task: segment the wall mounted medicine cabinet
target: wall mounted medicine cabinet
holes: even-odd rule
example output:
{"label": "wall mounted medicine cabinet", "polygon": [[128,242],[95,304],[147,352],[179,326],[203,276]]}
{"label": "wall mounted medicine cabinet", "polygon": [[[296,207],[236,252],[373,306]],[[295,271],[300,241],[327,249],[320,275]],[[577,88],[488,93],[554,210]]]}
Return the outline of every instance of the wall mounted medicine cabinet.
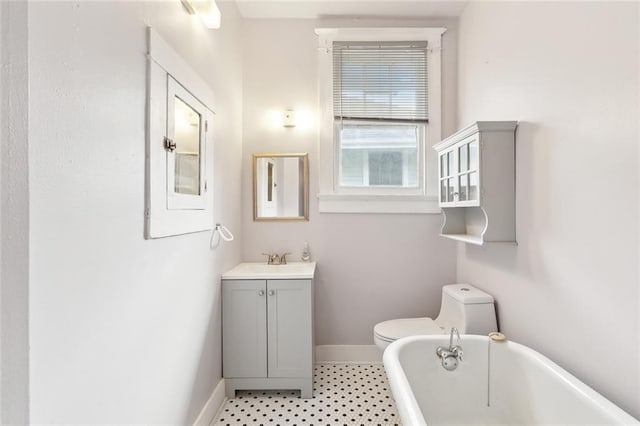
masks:
{"label": "wall mounted medicine cabinet", "polygon": [[441,236],[476,245],[481,245],[491,242],[502,242],[515,243],[515,133],[517,121],[479,121],[462,129],[434,146],[438,154],[439,202],[443,215],[443,222]]}
{"label": "wall mounted medicine cabinet", "polygon": [[174,50],[153,30],[153,29],[148,28],[147,144],[146,153],[145,238],[158,238],[213,229],[213,111],[213,94],[208,86]]}

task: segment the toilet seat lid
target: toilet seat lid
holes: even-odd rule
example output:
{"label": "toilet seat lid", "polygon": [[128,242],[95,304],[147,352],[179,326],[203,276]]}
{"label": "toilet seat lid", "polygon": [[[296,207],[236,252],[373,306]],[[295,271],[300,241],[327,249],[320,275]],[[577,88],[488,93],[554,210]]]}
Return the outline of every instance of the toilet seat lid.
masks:
{"label": "toilet seat lid", "polygon": [[427,317],[425,318],[418,318],[396,319],[385,321],[377,324],[374,328],[374,333],[378,336],[385,340],[395,340],[404,337],[416,335],[431,334],[437,334],[435,335],[445,334],[445,330],[433,321],[433,319]]}

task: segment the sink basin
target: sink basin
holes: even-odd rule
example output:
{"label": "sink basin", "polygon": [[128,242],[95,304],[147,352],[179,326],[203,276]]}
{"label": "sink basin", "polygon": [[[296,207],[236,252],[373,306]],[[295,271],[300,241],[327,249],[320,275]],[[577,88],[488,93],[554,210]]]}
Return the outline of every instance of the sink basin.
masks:
{"label": "sink basin", "polygon": [[313,279],[316,263],[314,262],[290,262],[285,265],[269,265],[265,263],[257,263],[246,262],[239,265],[221,275],[223,279]]}

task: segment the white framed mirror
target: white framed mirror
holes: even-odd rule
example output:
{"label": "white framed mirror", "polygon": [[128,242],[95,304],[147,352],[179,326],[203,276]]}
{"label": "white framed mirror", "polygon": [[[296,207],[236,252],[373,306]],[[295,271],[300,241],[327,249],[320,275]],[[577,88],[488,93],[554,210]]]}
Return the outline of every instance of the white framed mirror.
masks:
{"label": "white framed mirror", "polygon": [[297,221],[308,220],[308,153],[254,153],[253,158],[253,189],[254,221],[267,221],[282,220]]}

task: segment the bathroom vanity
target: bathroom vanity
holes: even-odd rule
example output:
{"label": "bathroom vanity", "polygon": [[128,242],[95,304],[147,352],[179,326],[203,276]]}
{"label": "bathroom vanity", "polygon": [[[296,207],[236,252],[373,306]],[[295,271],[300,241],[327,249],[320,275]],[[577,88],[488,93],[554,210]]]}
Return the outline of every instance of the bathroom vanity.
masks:
{"label": "bathroom vanity", "polygon": [[235,397],[235,391],[243,389],[300,389],[302,398],[311,398],[313,394],[313,280],[316,266],[315,262],[293,262],[285,265],[269,265],[262,263],[242,263],[222,275],[223,347],[223,372],[227,397]]}

